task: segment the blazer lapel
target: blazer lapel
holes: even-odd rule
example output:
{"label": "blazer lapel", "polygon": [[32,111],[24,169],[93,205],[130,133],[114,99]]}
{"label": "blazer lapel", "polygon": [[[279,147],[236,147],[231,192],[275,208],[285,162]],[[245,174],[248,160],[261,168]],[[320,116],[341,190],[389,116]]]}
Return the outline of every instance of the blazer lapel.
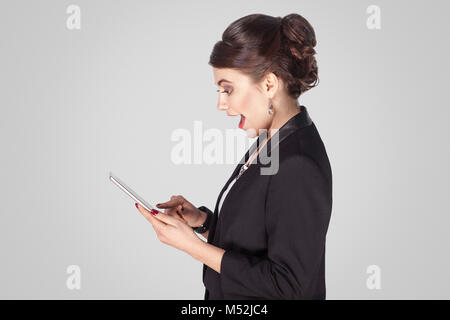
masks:
{"label": "blazer lapel", "polygon": [[[306,107],[302,105],[300,107],[301,111],[290,119],[276,132],[272,138],[278,135],[278,139],[274,139],[275,142],[272,144],[270,139],[261,150],[269,146],[268,156],[272,150],[274,150],[280,143],[297,130],[304,127],[312,124],[312,120],[309,115]],[[214,238],[215,232],[218,226],[218,206],[221,198],[231,182],[239,172],[242,165],[246,162],[256,149],[264,137],[266,137],[266,132],[263,132],[252,145],[239,162],[232,174],[221,191],[216,202],[214,213],[212,218],[210,230],[209,230],[207,242],[211,243]],[[203,268],[203,283],[205,280],[206,266],[204,263]]]}
{"label": "blazer lapel", "polygon": [[[312,120],[309,115],[306,107],[302,105],[300,107],[301,112],[297,114],[287,121],[273,136],[267,143],[264,148],[268,147],[268,155],[270,155],[272,150],[274,150],[284,140],[293,133],[298,130],[304,127],[312,124]],[[275,136],[278,139],[273,139],[273,143],[272,140]]]}
{"label": "blazer lapel", "polygon": [[[271,143],[272,139],[268,141],[261,150],[261,151],[265,148],[269,147],[268,155],[285,139],[294,132],[299,129],[306,126],[310,125],[312,121],[305,106],[301,105],[300,108],[301,111],[290,119],[276,132],[272,138],[276,136],[279,138],[277,139],[273,139],[275,142]],[[218,216],[218,206],[220,202],[222,196],[224,192],[225,192],[229,185],[239,172],[243,164],[249,159],[250,155],[256,150],[260,143],[266,136],[266,132],[264,132],[259,135],[257,139],[252,145],[239,162],[230,177],[221,191],[217,199],[214,211],[214,216],[217,220]],[[210,230],[208,236],[208,242],[213,239],[217,223],[215,221],[211,221],[211,225],[213,226]]]}

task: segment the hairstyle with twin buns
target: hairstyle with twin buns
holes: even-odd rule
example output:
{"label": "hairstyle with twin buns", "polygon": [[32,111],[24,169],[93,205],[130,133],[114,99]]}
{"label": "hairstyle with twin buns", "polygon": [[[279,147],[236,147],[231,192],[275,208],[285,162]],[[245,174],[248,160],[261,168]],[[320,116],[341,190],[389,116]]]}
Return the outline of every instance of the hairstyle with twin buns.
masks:
{"label": "hairstyle with twin buns", "polygon": [[304,92],[314,87],[319,83],[318,74],[318,69],[315,57],[316,39],[314,29],[307,20],[300,15],[292,13],[282,18],[261,14],[251,14],[238,19],[229,25],[222,34],[222,40],[215,44],[208,64],[216,68],[229,68],[236,69],[247,75],[257,84],[268,72],[272,72],[286,83],[286,89],[289,96],[296,99]]}

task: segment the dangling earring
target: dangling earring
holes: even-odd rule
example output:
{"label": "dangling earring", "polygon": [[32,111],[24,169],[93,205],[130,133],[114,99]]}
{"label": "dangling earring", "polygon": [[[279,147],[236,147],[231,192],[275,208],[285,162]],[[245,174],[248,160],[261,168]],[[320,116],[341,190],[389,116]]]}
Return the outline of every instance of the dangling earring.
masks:
{"label": "dangling earring", "polygon": [[269,115],[273,115],[273,105],[271,100],[270,99],[270,103],[268,111]]}

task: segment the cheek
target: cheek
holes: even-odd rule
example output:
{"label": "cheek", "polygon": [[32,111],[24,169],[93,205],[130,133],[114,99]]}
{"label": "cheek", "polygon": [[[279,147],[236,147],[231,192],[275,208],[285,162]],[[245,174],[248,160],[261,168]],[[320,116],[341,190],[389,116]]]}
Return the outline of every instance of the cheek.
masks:
{"label": "cheek", "polygon": [[247,101],[246,108],[247,106],[247,111],[246,115],[248,119],[248,124],[256,128],[261,128],[266,125],[268,110],[268,106],[266,109],[265,106],[267,103],[261,93],[257,92],[253,92],[252,94],[247,95],[246,99]]}
{"label": "cheek", "polygon": [[258,94],[250,90],[247,90],[243,97],[242,96],[240,107],[241,113],[243,113],[250,119],[254,119],[258,117],[258,113],[260,108],[261,102],[259,98]]}

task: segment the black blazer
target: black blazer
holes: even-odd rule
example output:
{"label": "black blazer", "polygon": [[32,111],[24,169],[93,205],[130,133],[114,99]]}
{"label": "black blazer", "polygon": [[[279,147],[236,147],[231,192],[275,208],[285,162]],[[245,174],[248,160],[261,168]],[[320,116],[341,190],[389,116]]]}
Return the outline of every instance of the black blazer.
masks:
{"label": "black blazer", "polygon": [[[301,105],[301,111],[286,122],[266,144],[251,165],[232,186],[223,202],[219,216],[217,211],[220,199],[229,184],[265,136],[264,131],[257,139],[241,160],[219,195],[214,212],[203,206],[203,209],[213,214],[207,242],[226,250],[221,263],[221,274],[203,264],[203,282],[206,288],[204,299],[325,299],[326,294],[325,277],[325,243],[332,207],[332,172],[325,148],[320,136],[305,107]],[[268,164],[266,159],[278,152],[278,166]],[[273,174],[262,174],[261,168],[270,166],[279,170]]]}

